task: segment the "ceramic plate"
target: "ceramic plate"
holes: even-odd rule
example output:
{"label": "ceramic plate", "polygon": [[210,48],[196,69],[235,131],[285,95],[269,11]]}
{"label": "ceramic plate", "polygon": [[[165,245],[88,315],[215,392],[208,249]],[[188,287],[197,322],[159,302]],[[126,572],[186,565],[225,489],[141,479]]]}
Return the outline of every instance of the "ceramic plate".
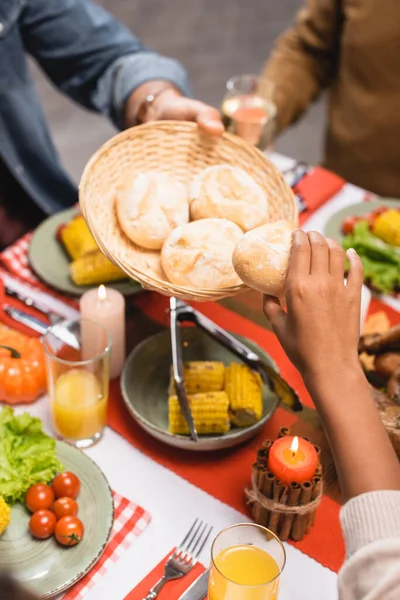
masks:
{"label": "ceramic plate", "polygon": [[386,206],[389,208],[396,208],[400,207],[400,200],[396,199],[383,199],[367,202],[363,202],[346,207],[333,215],[327,222],[324,232],[325,236],[332,238],[341,243],[344,237],[341,229],[343,221],[346,217],[353,216],[363,216],[382,206]]}
{"label": "ceramic plate", "polygon": [[[78,212],[76,208],[72,208],[56,214],[48,218],[37,228],[32,237],[29,249],[29,261],[32,268],[39,278],[52,287],[65,293],[79,296],[83,294],[86,290],[96,286],[76,286],[69,277],[69,259],[61,245],[55,238],[57,229],[60,225],[69,221]],[[107,286],[118,290],[126,296],[143,291],[143,288],[136,282],[128,280],[124,281],[107,283]]]}
{"label": "ceramic plate", "polygon": [[[199,451],[207,451],[231,447],[239,444],[255,436],[274,412],[279,402],[278,397],[265,385],[263,389],[263,413],[261,421],[250,427],[242,429],[234,428],[225,434],[217,436],[200,436],[199,442],[195,442],[187,436],[170,434],[168,430],[168,388],[171,360],[170,331],[164,331],[145,340],[134,349],[127,359],[121,378],[121,389],[126,406],[133,417],[150,435],[169,445],[184,449]],[[214,340],[196,328],[181,328],[184,349],[184,360],[212,360],[221,361],[225,364],[239,360]],[[268,363],[275,366],[271,358],[259,346],[247,339],[240,336],[235,336],[249,347]]]}
{"label": "ceramic plate", "polygon": [[112,529],[114,510],[112,492],[101,470],[88,456],[63,442],[57,442],[57,454],[66,470],[74,472],[81,479],[81,490],[78,497],[79,509],[78,514],[84,525],[85,531],[84,537],[78,545],[68,548],[59,545],[53,537],[46,540],[35,540],[28,531],[29,513],[21,504],[16,504],[12,509],[10,525],[0,539],[0,567],[10,573],[35,594],[42,598],[48,598],[57,594],[74,584],[88,572],[100,558],[107,544]]}

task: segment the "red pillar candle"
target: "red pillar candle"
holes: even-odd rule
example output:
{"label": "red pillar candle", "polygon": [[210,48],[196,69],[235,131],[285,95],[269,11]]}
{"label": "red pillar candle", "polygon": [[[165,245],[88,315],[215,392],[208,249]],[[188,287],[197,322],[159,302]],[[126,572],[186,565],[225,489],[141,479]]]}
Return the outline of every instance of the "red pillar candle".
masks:
{"label": "red pillar candle", "polygon": [[318,464],[318,455],[313,445],[309,442],[301,438],[290,436],[284,436],[274,442],[269,451],[268,468],[283,484],[288,486],[291,482],[301,483],[312,480]]}

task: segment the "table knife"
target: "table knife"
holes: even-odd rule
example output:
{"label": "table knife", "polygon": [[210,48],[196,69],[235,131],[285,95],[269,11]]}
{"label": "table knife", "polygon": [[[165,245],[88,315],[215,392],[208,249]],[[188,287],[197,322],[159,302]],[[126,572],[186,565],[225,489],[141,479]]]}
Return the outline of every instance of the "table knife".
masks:
{"label": "table knife", "polygon": [[191,585],[179,598],[179,600],[204,600],[207,595],[208,587],[209,574],[209,570],[206,570],[203,574],[198,577]]}
{"label": "table knife", "polygon": [[5,294],[9,297],[18,300],[27,306],[33,308],[37,311],[49,318],[51,323],[54,323],[62,320],[62,317],[58,315],[52,311],[46,308],[38,302],[32,299],[32,298],[14,290],[7,286],[5,286]]}
{"label": "table knife", "polygon": [[[40,319],[25,312],[8,305],[4,305],[3,309],[6,314],[16,321],[37,332],[43,335],[46,333],[49,328],[48,324]],[[56,338],[65,344],[77,350],[80,350],[80,344],[76,337],[69,331],[60,324],[56,324],[52,326],[52,332]]]}

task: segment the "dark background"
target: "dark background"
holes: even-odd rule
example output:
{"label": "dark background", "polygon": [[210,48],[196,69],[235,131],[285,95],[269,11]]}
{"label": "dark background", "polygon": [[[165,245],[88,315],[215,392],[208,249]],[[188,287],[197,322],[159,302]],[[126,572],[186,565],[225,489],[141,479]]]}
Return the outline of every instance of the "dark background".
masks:
{"label": "dark background", "polygon": [[[149,46],[164,54],[180,59],[188,69],[196,97],[218,107],[224,93],[225,81],[233,75],[248,72],[259,72],[272,47],[274,39],[292,23],[294,15],[302,3],[298,0],[100,0],[101,4],[112,12]],[[39,89],[52,129],[53,134],[66,166],[77,180],[88,158],[115,131],[106,120],[82,110],[56,92],[34,66]],[[276,144],[276,151],[313,163],[319,161],[324,118],[324,103],[320,102],[311,109],[299,124],[287,131]]]}

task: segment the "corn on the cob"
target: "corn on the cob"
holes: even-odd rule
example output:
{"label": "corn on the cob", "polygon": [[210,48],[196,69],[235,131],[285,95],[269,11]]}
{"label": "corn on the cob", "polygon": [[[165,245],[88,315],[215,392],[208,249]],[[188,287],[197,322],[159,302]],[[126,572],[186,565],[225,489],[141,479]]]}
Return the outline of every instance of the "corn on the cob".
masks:
{"label": "corn on the cob", "polygon": [[78,286],[89,285],[95,285],[118,280],[122,280],[127,278],[126,274],[118,267],[111,262],[100,250],[96,250],[70,263],[70,275],[73,282]]}
{"label": "corn on the cob", "polygon": [[10,508],[6,503],[2,497],[0,497],[0,537],[9,524],[10,520],[11,509]]}
{"label": "corn on the cob", "polygon": [[387,243],[396,246],[400,246],[400,210],[389,209],[378,216],[375,220],[372,227],[372,232],[378,237]]}
{"label": "corn on the cob", "polygon": [[[193,361],[184,363],[184,380],[186,392],[192,394],[206,392],[222,391],[224,386],[225,367],[222,362],[210,361]],[[172,369],[171,366],[171,374],[169,388],[169,395],[175,395],[175,388]]]}
{"label": "corn on the cob", "polygon": [[[229,399],[224,391],[219,392],[201,393],[188,396],[195,425],[199,434],[222,434],[230,430],[229,411]],[[180,408],[179,402],[177,396],[170,396],[168,401],[169,413],[169,431],[174,434],[189,434],[190,432]]]}
{"label": "corn on the cob", "polygon": [[62,225],[57,232],[57,237],[63,245],[69,256],[73,260],[75,260],[94,250],[98,250],[98,247],[82,215],[78,215],[68,223]]}
{"label": "corn on the cob", "polygon": [[225,390],[228,396],[230,403],[231,422],[238,427],[246,427],[255,423],[261,419],[262,413],[262,381],[260,375],[244,365],[235,363],[231,363],[225,370]]}

